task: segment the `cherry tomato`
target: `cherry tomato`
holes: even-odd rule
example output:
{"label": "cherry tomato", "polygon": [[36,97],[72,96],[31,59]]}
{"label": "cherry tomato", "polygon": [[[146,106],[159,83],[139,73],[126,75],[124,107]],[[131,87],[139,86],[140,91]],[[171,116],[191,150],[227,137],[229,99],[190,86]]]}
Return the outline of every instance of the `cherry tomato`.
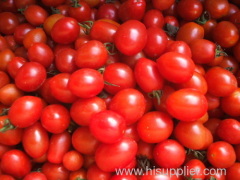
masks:
{"label": "cherry tomato", "polygon": [[142,117],[145,111],[146,106],[145,99],[142,93],[139,91],[135,89],[131,88],[126,88],[128,89],[124,89],[115,94],[111,101],[110,100],[109,109],[116,112],[124,117],[126,121],[127,125],[133,124],[135,122],[140,118]]}
{"label": "cherry tomato", "polygon": [[219,137],[223,140],[231,144],[240,144],[240,122],[235,119],[223,119],[219,124],[217,128],[217,133],[218,137]]}
{"label": "cherry tomato", "polygon": [[87,179],[96,180],[98,180],[100,178],[103,180],[109,180],[111,176],[111,173],[109,172],[104,171],[99,168],[96,164],[94,164],[90,166],[87,172]]}
{"label": "cherry tomato", "polygon": [[230,72],[227,70],[220,67],[212,67],[206,72],[205,77],[208,87],[208,93],[210,93],[212,95],[219,97],[223,97],[228,96],[232,93],[237,89],[237,80],[235,76]]}
{"label": "cherry tomato", "polygon": [[139,120],[137,126],[138,133],[140,137],[144,142],[151,143],[157,143],[167,139],[172,134],[173,128],[173,122],[171,118],[166,114],[162,112],[155,111],[151,111],[143,115]]}
{"label": "cherry tomato", "polygon": [[[115,168],[123,168],[127,166],[133,159],[135,156],[137,152],[137,143],[133,140],[129,138],[122,138],[121,140],[115,143],[109,144],[100,144],[97,149],[95,154],[95,158],[97,166],[102,170],[108,172],[113,172],[117,169]],[[108,158],[105,157],[108,156]]]}
{"label": "cherry tomato", "polygon": [[192,159],[190,160],[186,163],[183,165],[185,166],[187,170],[186,170],[187,172],[186,177],[196,179],[201,179],[203,180],[205,177],[206,166],[204,164],[201,160],[197,159]]}
{"label": "cherry tomato", "polygon": [[53,104],[46,106],[42,111],[41,117],[41,121],[42,125],[48,132],[55,133],[55,134],[64,132],[68,127],[70,124],[70,114],[67,108],[66,109],[63,105],[57,104]]}
{"label": "cherry tomato", "polygon": [[97,95],[103,90],[104,86],[104,82],[103,77],[97,70],[88,68],[82,68],[78,70],[71,74],[68,84],[68,87],[73,94],[81,98],[88,98],[93,97]]}
{"label": "cherry tomato", "polygon": [[184,148],[178,141],[170,139],[167,139],[157,144],[154,148],[153,153],[154,159],[159,166],[165,168],[177,168],[181,166],[184,162],[186,155],[185,149]]}
{"label": "cherry tomato", "polygon": [[46,70],[43,65],[37,62],[26,62],[18,71],[15,78],[15,83],[18,88],[26,92],[30,92],[35,91],[40,88],[40,87],[44,82],[46,80],[46,76],[47,76]]}
{"label": "cherry tomato", "polygon": [[17,127],[24,128],[32,125],[39,120],[42,112],[43,106],[43,101],[39,97],[31,96],[23,96],[14,101],[8,113],[9,119],[12,124]]}
{"label": "cherry tomato", "polygon": [[103,77],[105,82],[106,82],[104,86],[104,90],[113,95],[120,91],[120,90],[128,88],[135,88],[136,84],[136,82],[133,70],[127,65],[119,62],[108,65],[104,70],[103,75]]}
{"label": "cherry tomato", "polygon": [[75,19],[79,22],[81,22],[89,20],[91,16],[91,9],[87,2],[86,2],[82,0],[77,0],[77,2],[76,0],[74,4],[73,2],[73,5],[68,8],[68,12],[69,16]]}
{"label": "cherry tomato", "polygon": [[144,16],[143,18],[143,22],[147,28],[152,27],[157,27],[162,28],[164,25],[164,17],[161,11],[155,9],[151,9],[151,10],[146,11]]}
{"label": "cherry tomato", "polygon": [[239,167],[240,169],[240,164],[239,162],[235,162],[237,163],[234,163],[231,167],[227,168],[226,179],[236,180],[240,178],[240,172]]}
{"label": "cherry tomato", "polygon": [[[32,166],[30,159],[23,151],[17,149],[13,149],[11,150],[10,150],[3,155],[1,161],[1,170],[5,173],[13,176],[17,178],[22,178],[29,173],[30,173]],[[14,167],[13,165],[14,163]]]}
{"label": "cherry tomato", "polygon": [[147,42],[147,31],[145,25],[139,21],[135,20],[129,20],[120,25],[115,35],[114,36],[114,43],[118,50],[122,53],[126,55],[134,55],[142,51],[145,46]]}
{"label": "cherry tomato", "polygon": [[236,158],[236,154],[232,145],[224,141],[218,141],[212,143],[207,150],[207,158],[208,162],[210,162],[214,167],[219,168],[228,168],[235,164]]}
{"label": "cherry tomato", "polygon": [[77,38],[79,34],[80,30],[80,28],[76,19],[69,17],[64,17],[60,19],[53,25],[53,26],[51,30],[51,36],[54,41],[61,44],[69,44],[75,41]]}
{"label": "cherry tomato", "polygon": [[198,150],[203,150],[207,149],[209,145],[213,142],[213,138],[211,133],[202,123],[198,122],[179,122],[175,128],[174,131],[174,135],[179,142],[184,146],[191,149]]}
{"label": "cherry tomato", "polygon": [[47,180],[47,177],[41,172],[30,172],[30,173],[26,175],[23,179],[24,180]]}
{"label": "cherry tomato", "polygon": [[186,55],[175,52],[167,52],[160,56],[157,60],[158,69],[161,75],[166,79],[171,82],[178,83],[182,83],[186,82],[191,79],[192,76],[194,72],[194,63],[192,59]]}
{"label": "cherry tomato", "polygon": [[175,52],[180,53],[186,55],[191,58],[192,57],[192,53],[190,48],[188,44],[186,42],[182,41],[173,41],[169,40],[166,48],[166,52]]}
{"label": "cherry tomato", "polygon": [[29,7],[28,5],[24,11],[24,15],[26,19],[31,25],[35,26],[39,26],[44,23],[44,22],[48,16],[48,12],[45,9],[38,5],[29,5]]}
{"label": "cherry tomato", "polygon": [[70,172],[61,164],[56,164],[48,162],[47,162],[42,165],[42,172],[47,178],[47,180],[54,180],[58,179],[65,180],[69,180],[69,174]]}
{"label": "cherry tomato", "polygon": [[25,37],[24,35],[23,44],[26,49],[27,49],[34,43],[40,42],[42,43],[46,43],[47,41],[47,36],[43,29],[44,28],[37,28],[33,29],[26,33]]}
{"label": "cherry tomato", "polygon": [[77,49],[76,54],[74,60],[76,65],[80,68],[88,68],[97,69],[103,66],[104,66],[107,61],[108,56],[108,52],[106,48],[102,42],[95,40],[90,40]]}
{"label": "cherry tomato", "polygon": [[11,12],[1,12],[0,15],[0,32],[6,35],[8,35],[13,34],[16,28],[20,23],[19,20],[15,14]]}
{"label": "cherry tomato", "polygon": [[209,13],[211,17],[211,18],[216,19],[220,19],[222,17],[226,16],[229,10],[229,2],[226,0],[208,0],[204,1],[204,6],[205,8]]}
{"label": "cherry tomato", "polygon": [[84,162],[83,156],[78,151],[74,150],[69,150],[71,151],[66,152],[63,157],[63,164],[65,168],[71,171],[76,171],[80,169],[83,165],[83,160]]}
{"label": "cherry tomato", "polygon": [[8,63],[15,57],[15,55],[13,51],[7,48],[8,49],[5,49],[1,51],[0,52],[0,71],[2,71],[6,72],[7,70]]}

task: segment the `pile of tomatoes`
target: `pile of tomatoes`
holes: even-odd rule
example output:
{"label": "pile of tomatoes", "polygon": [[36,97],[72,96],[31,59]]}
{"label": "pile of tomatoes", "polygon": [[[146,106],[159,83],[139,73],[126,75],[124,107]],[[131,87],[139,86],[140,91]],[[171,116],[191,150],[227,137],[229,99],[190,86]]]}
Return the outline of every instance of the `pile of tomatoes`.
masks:
{"label": "pile of tomatoes", "polygon": [[[239,37],[240,25],[240,0],[80,0],[0,0],[0,175],[0,180],[185,180],[240,180],[240,174],[240,82],[240,41]],[[169,174],[170,170],[188,169],[182,174]]]}

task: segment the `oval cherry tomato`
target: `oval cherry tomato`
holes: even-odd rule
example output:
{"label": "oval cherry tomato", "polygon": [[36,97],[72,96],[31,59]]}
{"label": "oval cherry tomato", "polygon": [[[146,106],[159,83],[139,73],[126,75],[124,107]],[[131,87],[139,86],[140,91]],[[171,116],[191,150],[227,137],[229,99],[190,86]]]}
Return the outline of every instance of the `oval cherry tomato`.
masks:
{"label": "oval cherry tomato", "polygon": [[129,20],[120,25],[115,35],[114,36],[114,43],[119,51],[124,54],[127,55],[134,55],[142,51],[146,44],[147,40],[147,31],[145,25],[139,21],[135,20]]}
{"label": "oval cherry tomato", "polygon": [[69,173],[70,173],[61,163],[59,164],[49,163],[51,162],[45,162],[42,166],[42,172],[47,178],[47,180],[54,180],[58,179],[65,180],[69,180]]}
{"label": "oval cherry tomato", "polygon": [[216,19],[218,19],[222,17],[226,16],[229,10],[229,2],[226,0],[208,0],[204,1],[204,6],[205,8],[209,13],[211,17],[211,18]]}
{"label": "oval cherry tomato", "polygon": [[88,68],[82,68],[78,70],[71,74],[68,85],[68,87],[73,94],[81,98],[88,98],[93,97],[97,95],[103,90],[104,86],[104,82],[103,77],[97,70]]}
{"label": "oval cherry tomato", "polygon": [[[121,140],[115,143],[109,144],[100,144],[97,149],[95,154],[95,158],[97,166],[102,170],[108,172],[113,172],[118,168],[123,168],[127,166],[134,158],[137,152],[137,143],[133,140],[129,138],[122,138]],[[108,156],[108,158],[105,157]]]}
{"label": "oval cherry tomato", "polygon": [[12,124],[17,127],[24,128],[32,125],[39,120],[42,113],[43,105],[43,101],[39,97],[31,96],[23,96],[14,101],[8,113],[9,119]]}
{"label": "oval cherry tomato", "polygon": [[24,149],[24,150],[30,157],[34,158],[38,158],[42,156],[47,152],[49,144],[49,140],[48,133],[43,127],[40,122],[36,122],[35,124],[24,129],[22,142]]}
{"label": "oval cherry tomato", "polygon": [[145,111],[146,105],[145,99],[142,93],[139,91],[135,89],[129,88],[119,91],[117,94],[115,94],[110,102],[109,106],[109,110],[115,111],[116,112],[123,116],[126,120],[127,125],[133,124],[135,122],[140,118],[141,118]]}
{"label": "oval cherry tomato", "polygon": [[191,79],[192,75],[193,75],[195,66],[193,60],[189,57],[183,54],[182,54],[175,52],[167,52],[162,55],[157,59],[157,63],[160,74],[166,79],[174,83],[182,83],[186,82]]}
{"label": "oval cherry tomato", "polygon": [[42,7],[38,5],[29,5],[29,7],[28,5],[24,11],[24,15],[26,19],[31,25],[35,26],[39,26],[44,23],[44,22],[48,16],[48,12]]}

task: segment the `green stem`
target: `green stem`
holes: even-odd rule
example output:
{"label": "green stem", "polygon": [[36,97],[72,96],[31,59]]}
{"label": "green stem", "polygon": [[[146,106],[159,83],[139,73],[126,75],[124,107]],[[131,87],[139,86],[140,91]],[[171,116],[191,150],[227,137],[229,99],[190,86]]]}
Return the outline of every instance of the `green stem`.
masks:
{"label": "green stem", "polygon": [[107,50],[109,55],[115,55],[116,53],[116,49],[114,44],[109,42],[108,42],[104,43],[104,44]]}
{"label": "green stem", "polygon": [[194,21],[197,23],[201,25],[204,25],[210,18],[210,16],[208,12],[206,11],[204,11],[200,17],[196,20]]}
{"label": "green stem", "polygon": [[222,50],[221,46],[220,45],[216,45],[215,56],[216,57],[224,56],[228,56],[228,54]]}
{"label": "green stem", "polygon": [[72,2],[72,7],[79,8],[77,7],[82,7],[82,5],[78,3],[80,2],[77,0],[71,0]]}
{"label": "green stem", "polygon": [[163,94],[162,90],[156,90],[152,91],[152,92],[148,94],[150,98],[156,98],[157,99],[157,103],[159,106],[161,102],[162,92]]}
{"label": "green stem", "polygon": [[13,125],[12,125],[9,119],[5,119],[4,121],[4,125],[0,130],[0,132],[4,133],[5,132],[9,130],[17,128]]}

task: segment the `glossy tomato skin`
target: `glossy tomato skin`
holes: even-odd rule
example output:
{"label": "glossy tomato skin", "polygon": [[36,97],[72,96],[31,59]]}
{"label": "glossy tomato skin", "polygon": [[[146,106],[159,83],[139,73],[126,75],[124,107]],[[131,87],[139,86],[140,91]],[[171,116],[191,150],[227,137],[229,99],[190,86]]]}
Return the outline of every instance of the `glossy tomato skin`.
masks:
{"label": "glossy tomato skin", "polygon": [[10,12],[1,12],[0,15],[0,32],[6,35],[8,35],[13,34],[16,28],[20,23],[17,17],[14,13]]}
{"label": "glossy tomato skin", "polygon": [[143,22],[147,28],[152,27],[157,27],[162,28],[164,25],[164,17],[161,11],[159,11],[155,9],[151,9],[147,11],[146,11],[144,16],[143,18]]}
{"label": "glossy tomato skin", "polygon": [[220,21],[213,30],[213,37],[214,41],[220,45],[220,46],[224,48],[228,48],[232,47],[238,42],[239,38],[239,31],[235,25],[229,21]]}
{"label": "glossy tomato skin", "polygon": [[83,158],[82,154],[75,150],[71,150],[69,151],[64,154],[62,164],[63,162],[64,167],[70,171],[76,171],[80,169],[81,168],[82,168],[84,162],[84,158]]}
{"label": "glossy tomato skin", "polygon": [[[111,144],[100,144],[97,149],[96,152],[95,157],[96,163],[101,170],[108,172],[113,172],[117,169],[115,168],[123,168],[127,166],[133,159],[135,156],[137,152],[137,143],[133,140],[129,138],[122,138],[121,140],[115,143]],[[107,155],[110,158],[106,158]]]}
{"label": "glossy tomato skin", "polygon": [[219,141],[212,143],[209,147],[207,151],[207,159],[214,167],[219,168],[228,168],[232,166],[235,163],[236,159],[236,154],[232,145],[224,141]]}
{"label": "glossy tomato skin", "polygon": [[160,73],[159,73],[157,64],[156,62],[146,58],[140,58],[136,64],[134,70],[134,74],[138,85],[144,92],[149,93],[154,92],[152,91],[160,90],[162,89],[164,84],[164,80]]}
{"label": "glossy tomato skin", "polygon": [[176,140],[168,139],[157,144],[154,148],[153,152],[153,156],[155,161],[160,167],[167,168],[177,168],[181,166],[184,162],[186,155],[184,147],[177,141]]}
{"label": "glossy tomato skin", "polygon": [[70,114],[67,108],[60,104],[50,104],[43,109],[41,116],[41,122],[43,126],[48,132],[55,133],[55,134],[64,132],[68,127],[70,123]]}
{"label": "glossy tomato skin", "polygon": [[95,163],[91,165],[87,171],[87,179],[96,180],[100,178],[103,180],[107,180],[111,178],[111,174],[112,173],[101,170]]}
{"label": "glossy tomato skin", "polygon": [[190,48],[188,44],[186,42],[182,41],[175,41],[169,40],[167,44],[167,46],[165,52],[176,52],[189,56],[190,58],[192,57],[192,53]]}
{"label": "glossy tomato skin", "polygon": [[68,85],[71,74],[69,73],[60,73],[56,75],[49,80],[49,84],[50,92],[54,98],[61,102],[66,103],[72,103],[76,101],[77,100],[77,96],[76,96],[69,90]]}
{"label": "glossy tomato skin", "polygon": [[[5,173],[11,175],[16,178],[22,178],[29,173],[30,173],[32,166],[30,159],[26,154],[26,153],[20,150],[16,149],[11,149],[13,150],[10,150],[4,154],[1,160],[1,170]],[[14,167],[13,165],[14,163]]]}
{"label": "glossy tomato skin", "polygon": [[36,27],[37,26],[39,26],[44,23],[44,22],[48,16],[48,12],[45,9],[38,5],[30,5],[28,6],[27,6],[24,12],[24,15],[27,21],[32,25]]}
{"label": "glossy tomato skin", "polygon": [[138,133],[140,137],[144,142],[151,143],[157,143],[167,139],[171,134],[173,130],[173,122],[171,118],[166,114],[162,112],[156,111],[152,111],[143,115],[139,120],[137,124],[137,127]]}
{"label": "glossy tomato skin", "polygon": [[73,18],[69,17],[66,17],[59,19],[54,25],[51,31],[51,36],[54,41],[61,44],[69,44],[75,41],[77,38],[79,34],[80,30],[80,28],[77,21]]}
{"label": "glossy tomato skin", "polygon": [[236,117],[240,115],[239,111],[239,107],[240,99],[239,97],[240,89],[238,88],[234,91],[228,96],[221,98],[221,107],[224,112],[233,117]]}
{"label": "glossy tomato skin", "polygon": [[51,163],[56,163],[54,164],[62,163],[64,154],[68,152],[71,146],[71,135],[66,131],[63,132],[58,134],[52,134],[52,135],[49,142],[49,146],[47,154],[47,160]]}
{"label": "glossy tomato skin", "polygon": [[240,144],[240,122],[235,119],[223,119],[219,124],[217,128],[217,135],[223,140],[231,144]]}
{"label": "glossy tomato skin", "polygon": [[42,167],[42,173],[46,176],[48,180],[57,180],[55,179],[68,180],[69,178],[69,171],[61,164],[56,164],[48,162],[45,162]]}
{"label": "glossy tomato skin", "polygon": [[11,61],[7,64],[7,71],[9,75],[13,78],[15,78],[17,73],[17,72],[22,65],[27,61],[25,58],[19,57],[13,57]]}
{"label": "glossy tomato skin", "polygon": [[147,42],[143,50],[146,56],[152,59],[156,59],[157,58],[162,54],[163,54],[167,46],[167,36],[165,32],[161,28],[155,27],[149,27],[147,30]]}
{"label": "glossy tomato skin", "polygon": [[46,79],[47,73],[46,75],[46,70],[43,65],[37,62],[26,62],[19,70],[16,75],[15,79],[15,83],[18,88],[24,91],[29,92],[35,91],[43,84]]}
{"label": "glossy tomato skin", "polygon": [[97,70],[88,68],[84,68],[80,69],[71,74],[68,86],[71,92],[75,95],[81,98],[88,98],[93,97],[97,95],[103,90],[104,86],[104,82],[103,77]]}
{"label": "glossy tomato skin", "polygon": [[108,52],[106,48],[103,43],[97,40],[90,40],[77,49],[74,61],[75,61],[75,64],[80,68],[89,68],[96,69],[100,68],[106,64],[108,56]]}
{"label": "glossy tomato skin", "polygon": [[214,19],[218,19],[222,17],[226,16],[229,10],[229,2],[226,0],[206,0],[205,2],[204,0],[204,5],[205,9],[209,12],[210,16]]}
{"label": "glossy tomato skin", "polygon": [[47,180],[47,177],[41,172],[32,172],[28,174],[24,177],[24,179],[22,180]]}
{"label": "glossy tomato skin", "polygon": [[[202,161],[198,159],[192,159],[190,160],[186,163],[183,165],[186,167],[187,171],[186,177],[197,179],[203,179],[205,178],[205,174],[204,173],[206,169],[206,167]],[[191,172],[194,172],[192,175]]]}
{"label": "glossy tomato skin", "polygon": [[104,143],[114,143],[118,141],[123,137],[126,127],[126,120],[120,115],[119,114],[109,110],[105,110],[95,114],[91,117],[89,126],[92,133],[98,140]]}
{"label": "glossy tomato skin", "polygon": [[87,126],[89,125],[91,117],[95,114],[100,112],[106,110],[106,104],[104,100],[99,97],[95,96],[95,97],[84,99],[79,99],[72,104],[70,110],[70,115],[74,122],[78,124],[78,125]]}
{"label": "glossy tomato skin", "polygon": [[145,111],[146,105],[145,99],[142,93],[139,91],[135,89],[131,88],[127,88],[120,91],[116,94],[115,94],[110,102],[109,106],[109,110],[115,111],[116,112],[123,116],[126,120],[127,125],[133,124],[135,122],[140,118],[141,118]]}
{"label": "glossy tomato skin", "polygon": [[142,51],[146,44],[147,40],[147,32],[146,28],[144,24],[136,20],[129,20],[120,25],[115,35],[114,36],[114,43],[119,51],[124,54],[130,56],[130,55],[134,55]]}
{"label": "glossy tomato skin", "polygon": [[208,93],[210,93],[212,95],[219,97],[223,97],[228,96],[232,93],[237,89],[237,80],[235,76],[230,72],[220,67],[212,67],[206,72],[205,77],[208,87]]}
{"label": "glossy tomato skin", "polygon": [[80,0],[77,1],[77,2],[80,6],[75,7],[75,5],[73,5],[68,8],[68,12],[69,16],[75,19],[79,22],[86,21],[90,19],[91,15],[91,9],[88,4],[87,2]]}
{"label": "glossy tomato skin", "polygon": [[106,66],[104,71],[103,74],[104,81],[107,82],[104,86],[104,90],[113,95],[120,91],[120,90],[128,88],[135,88],[136,84],[136,79],[133,72],[132,68],[125,64],[120,62],[115,62],[117,63],[113,63]]}
{"label": "glossy tomato skin", "polygon": [[47,152],[49,144],[49,140],[48,133],[42,126],[40,122],[36,122],[35,124],[24,129],[22,143],[25,151],[30,157],[34,158],[38,158],[42,156]]}
{"label": "glossy tomato skin", "polygon": [[[182,121],[194,121],[202,117],[207,111],[207,101],[205,97],[202,93],[197,90],[189,88],[185,88],[187,89],[181,89],[176,91],[169,96],[167,100],[166,105],[168,113],[174,117]],[[194,101],[191,100],[194,98]]]}
{"label": "glossy tomato skin", "polygon": [[12,124],[20,128],[24,128],[30,126],[40,119],[43,107],[44,107],[42,99],[38,98],[40,97],[30,96],[23,96],[19,98],[12,104],[12,105],[8,113],[9,118]]}
{"label": "glossy tomato skin", "polygon": [[204,36],[204,29],[201,25],[197,24],[194,22],[188,22],[186,23],[180,27],[178,31],[176,36],[176,40],[180,41],[184,41],[188,44],[192,41],[196,39],[202,39]]}
{"label": "glossy tomato skin", "polygon": [[174,135],[179,142],[184,146],[191,149],[196,150],[203,150],[207,149],[209,145],[213,142],[213,137],[211,133],[202,123],[196,121],[194,122],[179,122],[176,126],[174,130]]}
{"label": "glossy tomato skin", "polygon": [[236,180],[240,178],[240,169],[239,171],[240,167],[240,163],[239,162],[235,162],[237,163],[234,163],[231,167],[227,168],[226,179]]}
{"label": "glossy tomato skin", "polygon": [[158,68],[159,71],[162,76],[167,80],[174,83],[183,83],[189,80],[192,76],[193,75],[195,66],[193,60],[189,57],[185,55],[175,52],[167,52],[162,55],[156,60]]}

